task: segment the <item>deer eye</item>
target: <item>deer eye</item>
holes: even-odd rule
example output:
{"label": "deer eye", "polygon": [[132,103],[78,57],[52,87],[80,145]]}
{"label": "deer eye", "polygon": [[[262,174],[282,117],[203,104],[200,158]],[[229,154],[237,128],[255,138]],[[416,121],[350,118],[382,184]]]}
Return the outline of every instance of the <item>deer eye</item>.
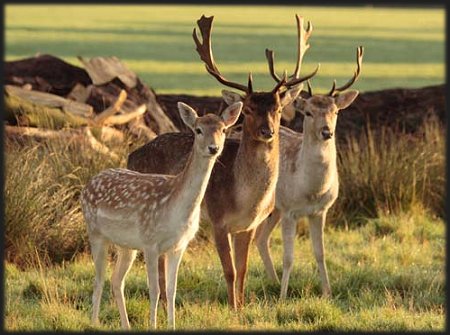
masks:
{"label": "deer eye", "polygon": [[197,134],[202,134],[202,132],[200,128],[196,128],[195,131]]}

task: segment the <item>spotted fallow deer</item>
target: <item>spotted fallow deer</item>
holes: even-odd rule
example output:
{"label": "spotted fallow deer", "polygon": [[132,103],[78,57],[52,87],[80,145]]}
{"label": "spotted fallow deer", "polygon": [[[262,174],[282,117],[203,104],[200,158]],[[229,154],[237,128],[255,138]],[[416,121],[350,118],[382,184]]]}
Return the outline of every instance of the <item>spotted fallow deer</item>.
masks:
{"label": "spotted fallow deer", "polygon": [[[313,249],[320,275],[323,296],[331,296],[331,291],[325,262],[324,243],[323,235],[327,212],[337,198],[339,185],[336,158],[335,130],[339,111],[348,107],[358,95],[358,91],[354,90],[344,91],[350,87],[359,76],[364,49],[360,46],[357,50],[357,68],[352,78],[343,86],[336,88],[336,80],[329,94],[321,95],[313,95],[308,81],[309,97],[306,99],[299,97],[294,101],[294,108],[304,115],[303,128],[302,134],[283,127],[280,130],[280,169],[276,192],[276,208],[270,217],[258,227],[255,239],[268,276],[273,280],[278,281],[269,250],[270,235],[277,223],[281,221],[283,246],[283,272],[282,276],[280,298],[285,299],[287,292],[289,277],[293,266],[294,244],[298,219],[302,217],[308,218]],[[272,76],[277,82],[281,79],[273,72],[273,59],[268,58]]]}
{"label": "spotted fallow deer", "polygon": [[161,254],[167,255],[168,271],[167,289],[168,301],[168,325],[175,329],[174,303],[175,299],[178,268],[183,254],[189,242],[193,238],[199,227],[200,206],[216,159],[222,152],[226,135],[225,130],[237,121],[243,105],[241,102],[229,106],[220,117],[214,114],[207,114],[198,118],[195,110],[179,101],[178,106],[182,120],[195,134],[193,149],[180,173],[176,175],[158,174],[145,174],[125,169],[109,169],[101,172],[88,182],[81,195],[81,204],[86,223],[96,271],[93,298],[92,322],[98,323],[99,309],[105,275],[107,249],[109,244],[118,245],[118,259],[112,277],[112,289],[120,314],[122,328],[126,329],[130,327],[124,299],[124,280],[136,256],[136,249],[143,250],[147,271],[150,296],[150,325],[156,329],[156,314],[159,296],[158,267],[158,259]]}
{"label": "spotted fallow deer", "polygon": [[[218,69],[214,61],[211,48],[211,32],[213,17],[202,16],[197,22],[202,36],[203,44],[200,41],[194,28],[193,36],[200,59],[205,63],[207,72],[224,85],[243,91],[246,95],[242,98],[244,119],[242,138],[240,142],[231,140],[226,140],[224,150],[213,170],[202,206],[202,216],[212,224],[215,245],[220,258],[226,280],[229,305],[233,310],[244,303],[244,286],[249,248],[255,229],[274,209],[276,184],[278,176],[279,152],[279,137],[280,115],[283,107],[292,102],[301,90],[302,82],[317,74],[318,68],[309,75],[299,78],[300,59],[298,59],[294,77],[287,80],[286,72],[271,92],[254,92],[250,72],[247,86],[226,80]],[[180,170],[187,158],[192,147],[193,138],[191,134],[183,133],[167,133],[161,135],[129,155],[127,168],[143,172],[176,173]],[[160,262],[160,279],[164,275],[165,262],[163,258]],[[165,284],[161,280],[160,286],[163,293]],[[225,97],[235,93],[223,91]],[[232,239],[234,246],[234,258],[232,252]]]}

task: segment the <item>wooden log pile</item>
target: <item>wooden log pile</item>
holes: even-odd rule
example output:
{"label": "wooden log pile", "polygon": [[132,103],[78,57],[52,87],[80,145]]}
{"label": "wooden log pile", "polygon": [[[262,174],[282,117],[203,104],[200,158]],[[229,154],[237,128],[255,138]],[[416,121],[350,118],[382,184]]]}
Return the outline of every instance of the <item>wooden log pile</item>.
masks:
{"label": "wooden log pile", "polygon": [[[113,127],[119,131],[127,131],[131,134],[150,140],[159,134],[179,130],[161,108],[156,99],[156,94],[148,87],[116,57],[97,57],[90,59],[79,58],[85,69],[69,64],[58,58],[50,55],[39,55],[35,57],[5,63],[5,117],[8,124],[19,128],[6,127],[6,138],[16,138],[21,134],[29,137],[42,138],[51,133],[52,139],[58,134],[63,139],[73,134],[88,136],[88,142],[94,143],[87,130],[75,131],[66,128],[93,127],[98,128]],[[59,133],[30,131],[29,127],[60,129]],[[97,144],[93,148],[100,148]]]}

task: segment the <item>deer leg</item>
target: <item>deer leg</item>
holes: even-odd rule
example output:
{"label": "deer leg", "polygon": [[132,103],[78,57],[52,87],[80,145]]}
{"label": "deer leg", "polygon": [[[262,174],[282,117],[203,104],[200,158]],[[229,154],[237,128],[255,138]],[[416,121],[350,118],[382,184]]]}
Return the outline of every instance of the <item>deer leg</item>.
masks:
{"label": "deer leg", "polygon": [[230,236],[227,231],[223,228],[214,227],[214,231],[215,245],[220,258],[227,286],[228,300],[229,307],[234,310],[237,309],[235,293],[235,289],[236,271],[234,266],[233,259],[231,253],[231,245]]}
{"label": "deer leg", "polygon": [[159,297],[160,292],[159,287],[158,261],[159,255],[157,251],[153,248],[148,248],[144,250],[144,256],[146,264],[149,290],[150,300],[150,327],[156,330],[156,316]]}
{"label": "deer leg", "polygon": [[167,258],[166,254],[162,254],[159,258],[158,263],[159,277],[160,297],[161,302],[164,309],[166,309],[167,302],[166,285],[166,279],[167,275],[166,271],[167,267]]}
{"label": "deer leg", "polygon": [[283,251],[283,272],[282,276],[281,285],[280,299],[284,299],[286,298],[289,279],[291,271],[292,271],[294,254],[294,244],[296,233],[297,225],[295,220],[291,220],[283,217],[281,225],[282,229]]}
{"label": "deer leg", "polygon": [[318,265],[319,271],[322,287],[322,296],[327,297],[331,296],[331,290],[326,266],[325,262],[324,241],[323,235],[326,218],[326,212],[323,212],[322,214],[314,216],[309,216],[310,233],[314,254]]}
{"label": "deer leg", "polygon": [[112,277],[111,283],[113,293],[120,313],[121,325],[123,329],[130,329],[130,325],[129,322],[125,304],[124,292],[124,288],[125,278],[129,271],[135,259],[137,252],[138,251],[126,248],[120,247],[118,249],[118,257],[114,271]]}
{"label": "deer leg", "polygon": [[177,281],[178,271],[181,259],[185,249],[185,247],[174,252],[169,252],[167,256],[168,256],[168,260],[167,264],[168,266],[167,281],[167,298],[168,320],[168,327],[175,329],[175,301],[177,285]]}
{"label": "deer leg", "polygon": [[107,262],[107,255],[108,247],[109,243],[103,238],[100,236],[89,235],[91,250],[94,262],[95,270],[95,277],[94,288],[92,298],[93,307],[91,320],[94,325],[99,324],[99,312],[101,299],[105,277]]}
{"label": "deer leg", "polygon": [[281,214],[276,208],[271,214],[256,230],[255,238],[257,247],[261,258],[262,258],[265,269],[269,279],[278,283],[279,283],[279,279],[274,267],[270,252],[269,243],[270,245],[270,235],[274,229],[281,219]]}
{"label": "deer leg", "polygon": [[234,254],[236,270],[237,278],[237,294],[236,298],[238,307],[242,307],[244,304],[244,292],[245,282],[248,265],[248,259],[249,247],[252,240],[254,236],[255,230],[250,230],[252,231],[248,231],[235,234],[233,239],[234,245]]}

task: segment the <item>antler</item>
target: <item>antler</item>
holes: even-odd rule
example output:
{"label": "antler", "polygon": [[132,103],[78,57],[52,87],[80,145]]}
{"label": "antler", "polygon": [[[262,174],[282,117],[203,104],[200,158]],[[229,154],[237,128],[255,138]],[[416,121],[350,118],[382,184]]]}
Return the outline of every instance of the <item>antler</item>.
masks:
{"label": "antler", "polygon": [[283,76],[283,77],[274,88],[272,91],[272,93],[276,93],[282,86],[286,84],[287,78],[287,73],[285,69]]}
{"label": "antler", "polygon": [[[292,79],[279,86],[291,87],[296,85],[313,77],[318,71],[320,67],[320,63],[312,73],[303,77],[299,78],[302,63],[305,52],[309,49],[310,46],[307,42],[313,30],[312,25],[310,21],[308,21],[308,25],[306,30],[303,29],[303,17],[299,17],[296,13],[297,29],[297,37],[298,42],[297,47],[297,58],[296,67],[292,75],[288,76]],[[280,83],[281,79],[274,71],[274,51],[266,49],[266,57],[268,61],[270,74],[274,80]]]}
{"label": "antler", "polygon": [[247,94],[252,92],[252,77],[250,72],[248,80],[248,86],[242,85],[238,83],[232,82],[224,78],[216,66],[212,52],[211,43],[211,37],[212,23],[215,16],[207,17],[206,18],[203,14],[200,19],[196,21],[198,26],[199,26],[202,37],[203,44],[200,42],[197,36],[196,28],[194,28],[193,33],[193,38],[196,45],[196,49],[201,59],[205,64],[206,69],[208,73],[215,77],[219,82],[227,86],[246,92]]}
{"label": "antler", "polygon": [[311,98],[313,95],[312,90],[312,86],[309,80],[307,82],[308,93]]}
{"label": "antler", "polygon": [[333,81],[333,85],[329,93],[327,94],[330,96],[334,96],[334,95],[343,91],[349,88],[356,81],[359,76],[360,72],[364,49],[361,45],[357,49],[356,58],[357,64],[357,68],[354,73],[353,77],[344,85],[340,87],[336,88],[336,80]]}

